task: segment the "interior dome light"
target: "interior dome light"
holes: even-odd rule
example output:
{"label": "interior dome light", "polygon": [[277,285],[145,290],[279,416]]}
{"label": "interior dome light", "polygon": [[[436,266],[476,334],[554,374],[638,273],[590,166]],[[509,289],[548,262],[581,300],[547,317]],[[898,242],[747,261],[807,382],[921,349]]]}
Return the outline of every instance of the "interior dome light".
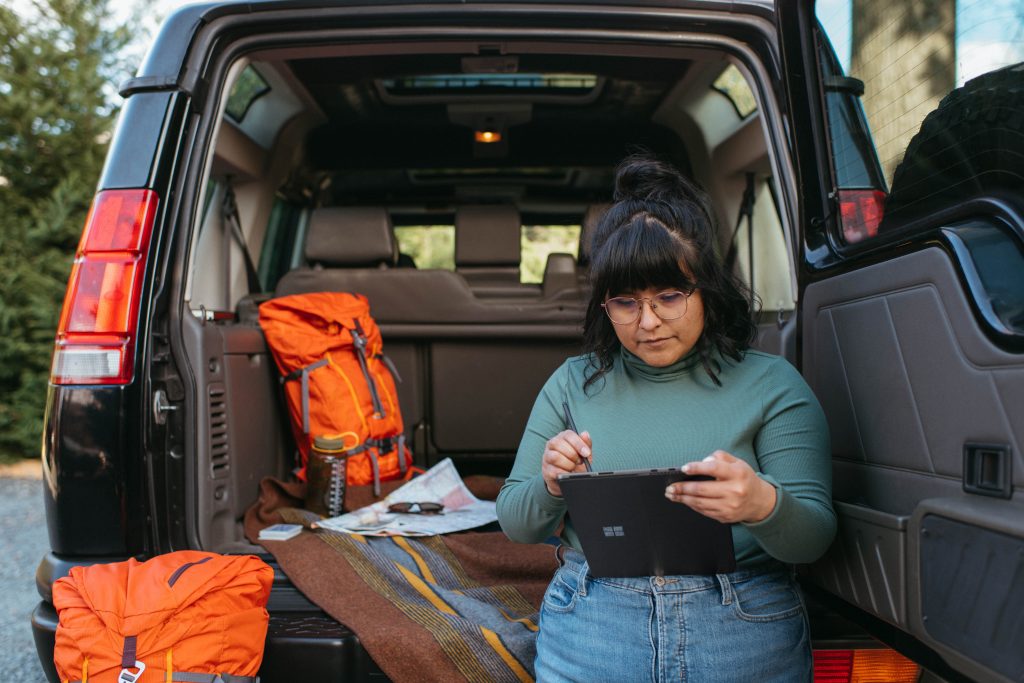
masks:
{"label": "interior dome light", "polygon": [[500,132],[492,130],[478,130],[474,132],[474,138],[477,143],[496,143],[502,141],[502,135]]}

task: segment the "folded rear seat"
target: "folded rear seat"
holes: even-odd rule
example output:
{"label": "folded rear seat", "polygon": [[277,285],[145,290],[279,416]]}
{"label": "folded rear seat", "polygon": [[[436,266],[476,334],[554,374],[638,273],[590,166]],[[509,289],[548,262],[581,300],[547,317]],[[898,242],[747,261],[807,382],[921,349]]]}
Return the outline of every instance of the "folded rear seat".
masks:
{"label": "folded rear seat", "polygon": [[372,316],[380,323],[442,324],[531,323],[577,322],[579,312],[570,310],[563,304],[546,304],[538,298],[529,302],[481,301],[476,298],[462,275],[448,270],[395,268],[398,252],[389,214],[385,209],[374,207],[334,207],[315,210],[311,216],[304,252],[309,266],[287,272],[276,285],[275,296],[324,291],[342,291],[362,293],[369,298]]}

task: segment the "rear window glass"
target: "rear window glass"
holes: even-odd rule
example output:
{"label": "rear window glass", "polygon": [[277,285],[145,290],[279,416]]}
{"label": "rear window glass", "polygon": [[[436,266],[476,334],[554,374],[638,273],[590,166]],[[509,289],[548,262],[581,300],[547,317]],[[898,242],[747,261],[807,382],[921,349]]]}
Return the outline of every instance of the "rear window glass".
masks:
{"label": "rear window glass", "polygon": [[914,218],[992,190],[1011,187],[1015,177],[1019,183],[1021,150],[999,137],[998,131],[1023,114],[1019,100],[1009,96],[1009,83],[1021,83],[1024,71],[1004,68],[1024,61],[1024,14],[1020,0],[962,1],[818,0],[815,12],[834,50],[836,64],[831,66],[827,48],[822,52],[822,69],[837,184],[841,200],[844,188],[859,190],[837,208],[844,218],[843,235],[847,243],[857,242],[900,227]]}
{"label": "rear window glass", "polygon": [[410,257],[418,269],[439,269],[454,270],[454,243],[455,229],[453,225],[421,225],[417,226],[395,226],[394,230],[400,253]]}
{"label": "rear window glass", "polygon": [[577,258],[581,226],[577,225],[528,225],[521,228],[521,263],[520,278],[523,283],[542,283],[549,253],[568,253]]}
{"label": "rear window glass", "polygon": [[[520,280],[524,283],[541,283],[549,254],[558,252],[571,254],[575,259],[578,255],[578,248],[581,229],[580,225],[524,225],[521,229],[521,251]],[[454,245],[455,227],[450,225],[405,225],[395,226],[394,231],[401,253],[411,258],[417,268],[455,270]]]}

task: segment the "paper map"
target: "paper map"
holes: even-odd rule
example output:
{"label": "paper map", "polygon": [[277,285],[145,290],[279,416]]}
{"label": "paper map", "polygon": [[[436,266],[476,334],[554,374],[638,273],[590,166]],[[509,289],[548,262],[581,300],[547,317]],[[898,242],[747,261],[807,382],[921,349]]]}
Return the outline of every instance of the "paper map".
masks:
{"label": "paper map", "polygon": [[[497,520],[495,502],[478,500],[466,487],[450,458],[446,458],[423,474],[411,480],[380,501],[346,514],[317,522],[314,526],[340,532],[372,536],[419,536],[445,534],[479,527]],[[399,502],[440,502],[445,506],[441,514],[405,514],[388,512],[388,506]]]}

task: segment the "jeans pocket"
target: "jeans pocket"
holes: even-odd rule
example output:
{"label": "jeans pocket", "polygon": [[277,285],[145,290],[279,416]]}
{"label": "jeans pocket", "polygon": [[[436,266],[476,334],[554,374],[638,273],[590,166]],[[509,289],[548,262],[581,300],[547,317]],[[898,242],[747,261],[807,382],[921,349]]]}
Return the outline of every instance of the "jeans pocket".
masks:
{"label": "jeans pocket", "polygon": [[578,591],[578,577],[563,566],[554,575],[544,595],[542,609],[559,613],[569,613],[574,607]]}
{"label": "jeans pocket", "polygon": [[796,586],[788,575],[781,574],[757,575],[746,581],[735,582],[731,584],[734,597],[734,607],[739,618],[752,622],[767,622],[780,620],[802,615],[803,605]]}

